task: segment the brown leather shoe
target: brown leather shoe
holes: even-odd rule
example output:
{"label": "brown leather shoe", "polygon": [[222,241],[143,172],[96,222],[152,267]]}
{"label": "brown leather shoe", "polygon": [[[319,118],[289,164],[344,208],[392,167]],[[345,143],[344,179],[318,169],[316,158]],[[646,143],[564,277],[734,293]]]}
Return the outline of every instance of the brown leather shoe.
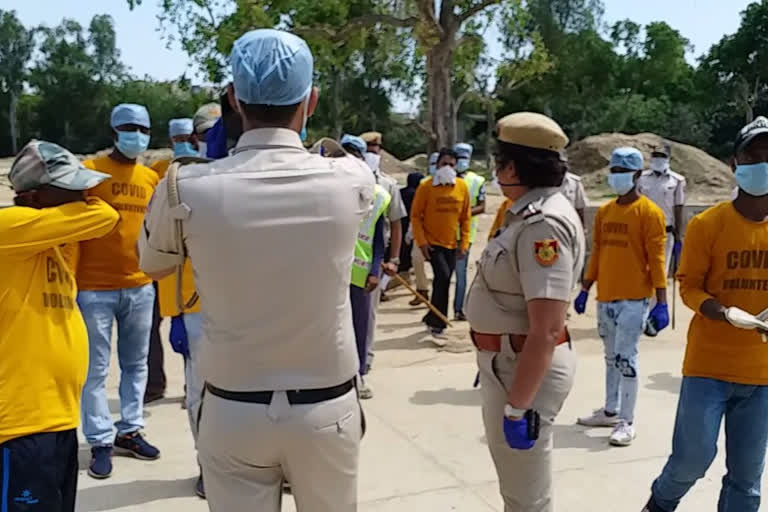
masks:
{"label": "brown leather shoe", "polygon": [[[409,305],[413,306],[417,306],[423,303],[422,302],[422,301],[416,297],[414,297],[409,303]],[[429,290],[417,290],[422,296],[428,299],[429,297]]]}

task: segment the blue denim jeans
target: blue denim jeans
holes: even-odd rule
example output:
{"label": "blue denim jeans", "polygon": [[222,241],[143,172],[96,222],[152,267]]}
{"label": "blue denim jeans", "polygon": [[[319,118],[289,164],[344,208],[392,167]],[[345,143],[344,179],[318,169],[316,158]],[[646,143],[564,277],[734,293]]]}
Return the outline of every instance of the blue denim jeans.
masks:
{"label": "blue denim jeans", "polygon": [[464,302],[466,297],[467,277],[469,257],[471,249],[471,244],[464,259],[456,261],[456,281],[454,303],[454,312],[457,313],[463,312]]}
{"label": "blue denim jeans", "polygon": [[203,379],[200,372],[200,353],[205,337],[202,322],[202,315],[199,313],[186,313],[184,316],[184,324],[186,329],[189,349],[189,355],[185,360],[186,405],[190,426],[196,446],[198,435],[198,420],[204,383]]}
{"label": "blue denim jeans", "polygon": [[144,427],[143,410],[143,399],[148,377],[147,360],[155,294],[153,286],[149,284],[141,287],[106,291],[82,291],[78,293],[78,303],[87,328],[89,339],[89,369],[82,395],[82,429],[87,442],[94,446],[112,445],[113,439],[113,427],[105,389],[110,360],[113,320],[117,319],[117,349],[121,375],[119,387],[120,407],[120,420],[114,424],[119,434],[132,433]]}
{"label": "blue denim jeans", "polygon": [[606,395],[605,410],[610,413],[618,413],[619,418],[628,422],[633,423],[638,390],[638,343],[643,331],[649,303],[648,299],[598,302],[598,331],[604,343],[606,367]]}
{"label": "blue denim jeans", "polygon": [[717,512],[757,512],[760,506],[761,482],[768,442],[768,386],[743,385],[707,378],[683,377],[679,399],[673,441],[672,453],[660,476],[652,485],[653,499],[657,507],[666,512],[674,511],[682,498],[698,479],[702,478],[715,458],[721,422],[725,416],[726,474],[722,480],[722,485]]}

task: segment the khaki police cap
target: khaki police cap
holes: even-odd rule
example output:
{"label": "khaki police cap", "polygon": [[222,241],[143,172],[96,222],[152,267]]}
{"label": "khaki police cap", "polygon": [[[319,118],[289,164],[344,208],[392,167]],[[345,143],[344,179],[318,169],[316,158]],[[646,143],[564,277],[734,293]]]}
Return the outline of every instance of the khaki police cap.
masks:
{"label": "khaki police cap", "polygon": [[567,146],[569,139],[559,125],[552,119],[541,114],[528,112],[520,112],[508,115],[499,120],[497,124],[497,137],[499,141],[514,144],[540,149],[558,152],[562,150]]}
{"label": "khaki police cap", "polygon": [[367,144],[371,144],[382,145],[382,141],[383,137],[381,133],[372,131],[373,132],[367,132],[360,135],[360,136]]}

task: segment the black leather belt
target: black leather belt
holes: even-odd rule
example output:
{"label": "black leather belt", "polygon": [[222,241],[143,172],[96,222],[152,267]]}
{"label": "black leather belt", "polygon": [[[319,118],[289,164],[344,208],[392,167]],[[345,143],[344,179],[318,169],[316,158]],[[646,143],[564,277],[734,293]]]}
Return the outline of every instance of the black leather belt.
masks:
{"label": "black leather belt", "polygon": [[[289,403],[293,405],[302,404],[312,404],[327,401],[344,395],[356,387],[354,378],[344,383],[336,386],[325,388],[302,390],[290,390],[286,392]],[[256,391],[250,392],[234,391],[230,391],[218,388],[209,383],[206,383],[206,390],[212,394],[221,398],[228,400],[240,402],[263,404],[267,405],[271,403],[274,391]]]}

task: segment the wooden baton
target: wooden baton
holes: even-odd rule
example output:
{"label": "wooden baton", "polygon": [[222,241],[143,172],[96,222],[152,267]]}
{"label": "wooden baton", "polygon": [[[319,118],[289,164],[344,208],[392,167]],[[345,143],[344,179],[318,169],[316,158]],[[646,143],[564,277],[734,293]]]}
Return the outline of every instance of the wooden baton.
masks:
{"label": "wooden baton", "polygon": [[416,290],[406,281],[397,273],[394,273],[393,276],[400,284],[404,286],[418,299],[423,303],[439,318],[450,327],[452,325],[448,318],[444,315],[427,299]]}

